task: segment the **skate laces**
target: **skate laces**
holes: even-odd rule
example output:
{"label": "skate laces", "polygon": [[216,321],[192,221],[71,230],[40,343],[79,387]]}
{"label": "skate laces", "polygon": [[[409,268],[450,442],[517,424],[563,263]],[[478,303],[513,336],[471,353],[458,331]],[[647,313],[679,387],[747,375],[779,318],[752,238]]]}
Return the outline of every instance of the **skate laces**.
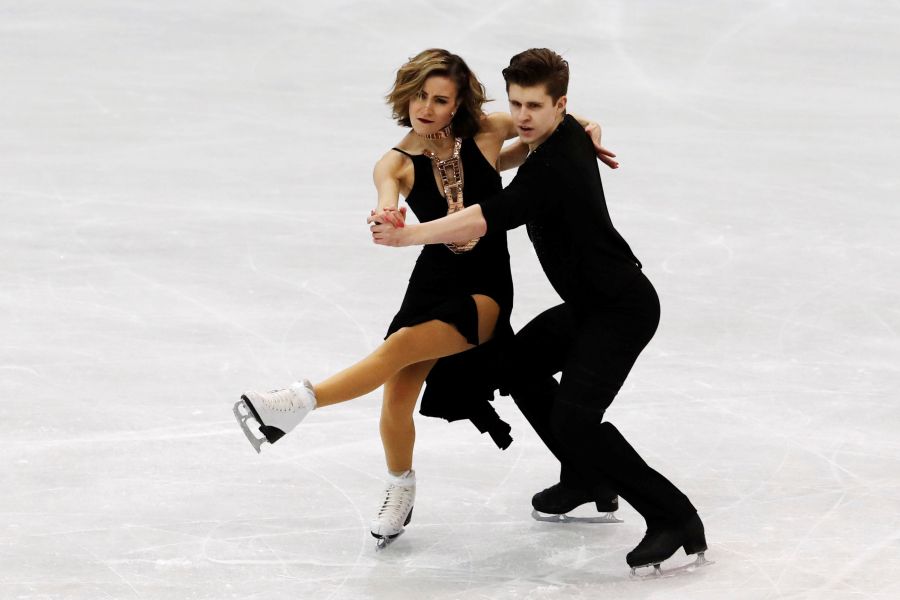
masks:
{"label": "skate laces", "polygon": [[378,512],[377,517],[379,519],[386,516],[392,521],[399,521],[406,516],[406,510],[409,503],[412,488],[409,486],[403,486],[391,483],[386,488],[384,501]]}
{"label": "skate laces", "polygon": [[270,410],[284,412],[291,412],[304,406],[303,400],[299,393],[289,387],[284,389],[274,390],[263,396],[263,401]]}

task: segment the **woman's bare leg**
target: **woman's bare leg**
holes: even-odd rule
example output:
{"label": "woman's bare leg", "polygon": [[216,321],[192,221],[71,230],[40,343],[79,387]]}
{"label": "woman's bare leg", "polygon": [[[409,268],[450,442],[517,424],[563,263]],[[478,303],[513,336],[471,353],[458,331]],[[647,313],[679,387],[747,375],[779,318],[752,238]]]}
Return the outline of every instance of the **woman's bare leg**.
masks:
{"label": "woman's bare leg", "polygon": [[407,366],[391,377],[384,385],[384,396],[380,424],[380,431],[388,470],[393,473],[401,473],[412,469],[413,451],[415,440],[414,409],[424,381],[436,361],[430,360]]}
{"label": "woman's bare leg", "polygon": [[[440,320],[433,320],[415,326],[402,328],[391,335],[370,355],[348,368],[314,386],[318,408],[360,397],[376,389],[403,368],[413,364],[436,359],[465,351],[473,347],[454,326]],[[492,298],[482,295],[473,295],[478,313],[479,342],[483,343],[492,337],[499,313],[499,306]]]}

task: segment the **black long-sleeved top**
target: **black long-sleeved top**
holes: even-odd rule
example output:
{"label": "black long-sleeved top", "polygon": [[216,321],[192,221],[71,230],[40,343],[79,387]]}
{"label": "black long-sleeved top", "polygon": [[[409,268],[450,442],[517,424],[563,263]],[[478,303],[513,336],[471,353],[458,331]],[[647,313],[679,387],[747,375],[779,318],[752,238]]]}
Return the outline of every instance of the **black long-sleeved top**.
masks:
{"label": "black long-sleeved top", "polygon": [[602,186],[600,174],[592,143],[579,123],[572,116],[566,116],[558,127],[522,164],[512,182],[499,194],[481,203],[488,232],[498,229],[512,229],[525,224],[542,266],[551,284],[564,301],[581,310],[587,310],[613,299],[640,274],[641,264],[611,222]]}

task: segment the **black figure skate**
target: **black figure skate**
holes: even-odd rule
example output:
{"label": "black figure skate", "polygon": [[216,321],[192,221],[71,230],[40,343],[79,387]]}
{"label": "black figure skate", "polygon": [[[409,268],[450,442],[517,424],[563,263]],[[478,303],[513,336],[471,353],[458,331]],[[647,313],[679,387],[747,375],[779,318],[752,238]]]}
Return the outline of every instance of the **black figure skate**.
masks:
{"label": "black figure skate", "polygon": [[[619,523],[624,522],[613,515],[618,508],[618,496],[606,490],[588,490],[570,487],[558,483],[532,496],[532,502],[533,508],[532,517],[538,521],[558,523]],[[572,516],[567,514],[580,506],[593,502],[601,515],[589,517]]]}
{"label": "black figure skate", "polygon": [[[650,527],[641,542],[625,558],[631,569],[631,576],[640,579],[673,576],[681,572],[688,572],[713,563],[705,558],[707,546],[703,524],[698,515],[695,514],[680,526],[670,527]],[[660,567],[661,563],[670,558],[682,547],[687,555],[697,554],[697,558],[691,563],[664,571]],[[653,571],[646,575],[639,575],[636,569],[653,566]]]}

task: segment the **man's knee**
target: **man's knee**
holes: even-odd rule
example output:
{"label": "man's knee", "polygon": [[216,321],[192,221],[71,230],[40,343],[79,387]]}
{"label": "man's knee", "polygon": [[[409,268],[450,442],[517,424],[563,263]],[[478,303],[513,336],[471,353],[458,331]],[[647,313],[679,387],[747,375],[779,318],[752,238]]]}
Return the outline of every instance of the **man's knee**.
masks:
{"label": "man's knee", "polygon": [[593,439],[602,431],[604,411],[591,406],[564,400],[559,400],[554,405],[550,417],[552,431],[555,437],[560,440],[580,440]]}
{"label": "man's knee", "polygon": [[548,376],[524,381],[519,380],[509,386],[508,390],[515,403],[522,413],[528,416],[535,413],[548,412],[554,402],[559,384],[553,377]]}
{"label": "man's knee", "polygon": [[602,413],[609,408],[621,388],[622,381],[612,374],[607,373],[601,368],[592,368],[574,364],[565,370],[561,381],[560,398],[564,399],[573,404]]}

